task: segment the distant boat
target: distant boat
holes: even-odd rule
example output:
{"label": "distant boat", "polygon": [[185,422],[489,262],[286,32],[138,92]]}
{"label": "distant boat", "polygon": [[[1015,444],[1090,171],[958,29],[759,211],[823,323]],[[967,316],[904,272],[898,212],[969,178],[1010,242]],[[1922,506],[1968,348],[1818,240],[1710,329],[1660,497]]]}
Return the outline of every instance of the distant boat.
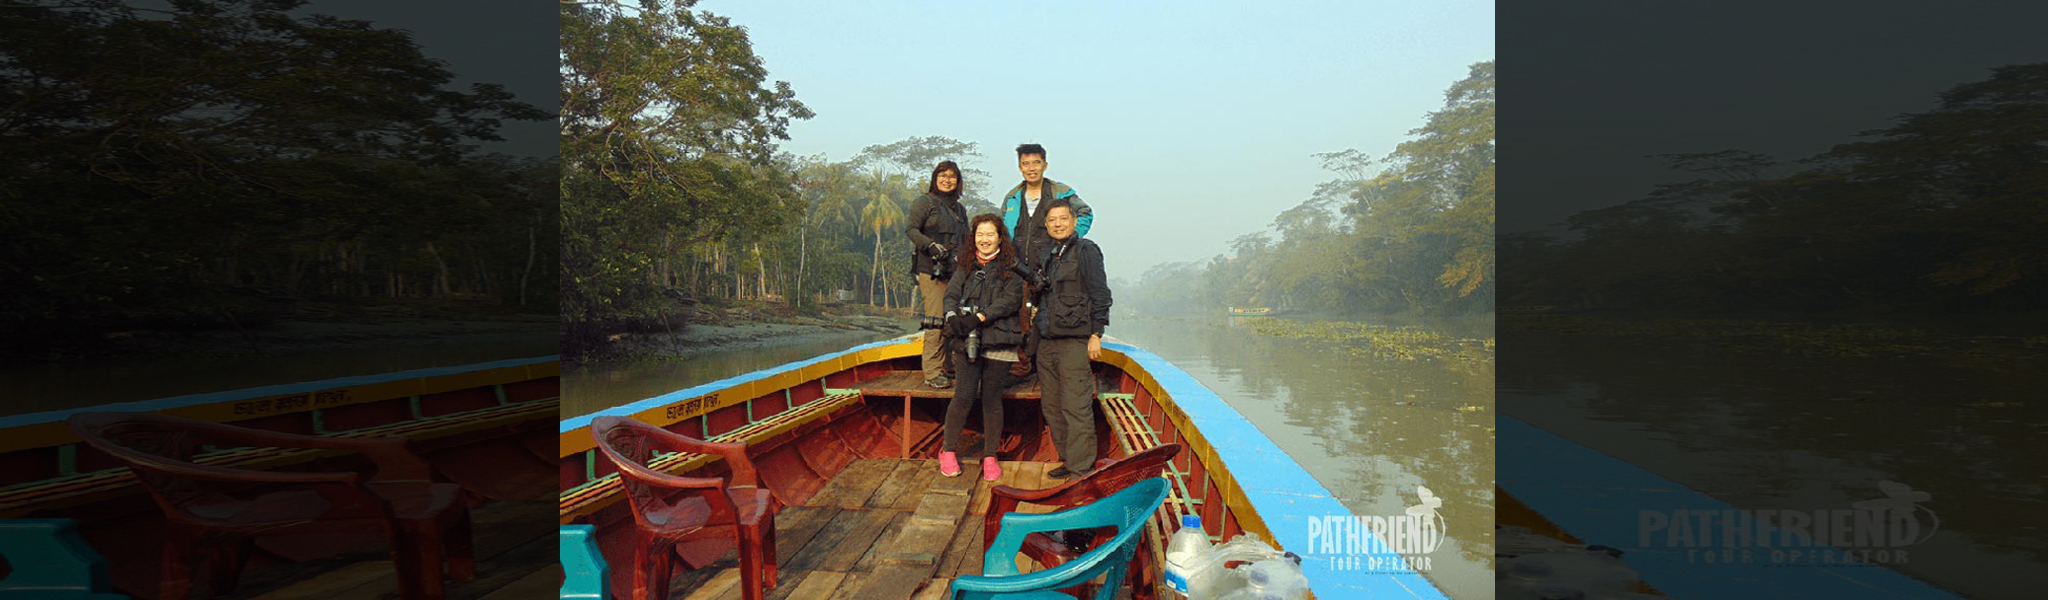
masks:
{"label": "distant boat", "polygon": [[1275,314],[1275,310],[1269,307],[1246,308],[1236,307],[1229,307],[1228,309],[1230,316],[1269,316]]}

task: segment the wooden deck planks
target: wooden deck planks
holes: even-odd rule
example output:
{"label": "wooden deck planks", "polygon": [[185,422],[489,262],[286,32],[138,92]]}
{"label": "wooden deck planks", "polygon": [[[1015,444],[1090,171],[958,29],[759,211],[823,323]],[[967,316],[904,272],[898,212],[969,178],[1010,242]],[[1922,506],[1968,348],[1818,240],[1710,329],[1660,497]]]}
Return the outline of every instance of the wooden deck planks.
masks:
{"label": "wooden deck planks", "polygon": [[875,512],[888,515],[887,524],[872,542],[847,571],[872,571],[884,556],[892,551],[893,542],[907,522],[910,516],[906,511],[887,510]]}
{"label": "wooden deck planks", "polygon": [[776,515],[775,530],[777,555],[776,560],[778,565],[788,564],[798,551],[804,548],[830,520],[836,514],[836,510],[822,507],[797,506],[784,508]]}
{"label": "wooden deck planks", "polygon": [[802,600],[806,600],[832,597],[847,578],[848,573],[827,571],[812,571],[805,575],[791,590],[787,597]]}
{"label": "wooden deck planks", "polygon": [[895,460],[894,469],[885,479],[866,503],[866,507],[882,509],[911,509],[916,507],[918,500],[929,486],[937,468],[937,460]]}
{"label": "wooden deck planks", "polygon": [[902,515],[901,511],[882,510],[878,511],[862,510],[847,510],[836,521],[852,516],[852,524],[848,527],[838,543],[821,549],[823,555],[816,563],[815,570],[854,571],[854,567],[865,555],[867,550],[874,545],[891,522]]}
{"label": "wooden deck planks", "polygon": [[[825,486],[831,496],[810,505],[784,508],[776,518],[781,584],[767,595],[768,600],[820,599],[877,600],[917,600],[946,597],[952,579],[962,573],[980,574],[982,565],[982,517],[990,488],[998,484],[1031,489],[1045,484],[1046,463],[1003,462],[1004,475],[996,483],[979,480],[979,464],[964,464],[962,476],[949,478],[937,474],[934,460],[861,459]],[[672,584],[671,600],[738,600],[741,595],[736,561],[727,558],[699,572],[680,572]],[[1020,509],[1043,513],[1048,507],[1023,505]],[[847,507],[855,498],[861,500],[858,507]]]}
{"label": "wooden deck planks", "polygon": [[[473,540],[478,566],[477,578],[466,582],[445,580],[449,600],[476,600],[535,576],[548,575],[559,587],[558,544],[555,528],[546,525],[547,514],[554,507],[547,501],[496,501],[472,509]],[[241,586],[225,598],[260,600],[309,600],[367,598],[397,594],[397,572],[383,543],[372,548],[338,557],[264,569],[252,569],[244,575]]]}
{"label": "wooden deck planks", "polygon": [[805,506],[830,506],[844,508],[864,508],[888,475],[894,471],[897,461],[890,459],[859,459],[850,464],[832,479],[806,502]]}

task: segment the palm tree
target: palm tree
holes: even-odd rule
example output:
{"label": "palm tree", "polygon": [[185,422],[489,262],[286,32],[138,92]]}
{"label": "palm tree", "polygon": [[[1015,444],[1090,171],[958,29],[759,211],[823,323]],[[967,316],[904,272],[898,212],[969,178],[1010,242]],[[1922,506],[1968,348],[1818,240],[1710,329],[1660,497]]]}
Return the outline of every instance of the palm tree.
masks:
{"label": "palm tree", "polygon": [[791,297],[792,302],[804,294],[803,282],[808,255],[807,234],[814,227],[823,227],[854,220],[857,216],[852,203],[854,197],[849,187],[855,178],[846,164],[819,161],[805,164],[800,171],[799,180],[807,206],[807,212],[800,227],[799,267]]}
{"label": "palm tree", "polygon": [[882,245],[882,230],[900,225],[905,216],[900,199],[907,194],[908,186],[904,176],[888,174],[876,168],[865,179],[864,193],[868,198],[868,202],[861,212],[862,224],[873,232],[875,243],[871,271],[869,302],[874,305],[875,287],[879,284],[880,256]]}

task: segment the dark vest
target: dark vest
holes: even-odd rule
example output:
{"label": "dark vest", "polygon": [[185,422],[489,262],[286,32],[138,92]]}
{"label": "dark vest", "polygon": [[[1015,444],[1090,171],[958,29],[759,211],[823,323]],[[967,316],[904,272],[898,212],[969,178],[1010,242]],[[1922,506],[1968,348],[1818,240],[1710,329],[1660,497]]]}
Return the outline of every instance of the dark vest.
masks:
{"label": "dark vest", "polygon": [[1044,250],[1045,258],[1043,272],[1048,288],[1042,296],[1037,323],[1041,337],[1054,338],[1087,337],[1094,332],[1091,321],[1094,307],[1086,284],[1083,280],[1080,257],[1085,247],[1093,248],[1093,242],[1082,237],[1063,247],[1048,239]]}

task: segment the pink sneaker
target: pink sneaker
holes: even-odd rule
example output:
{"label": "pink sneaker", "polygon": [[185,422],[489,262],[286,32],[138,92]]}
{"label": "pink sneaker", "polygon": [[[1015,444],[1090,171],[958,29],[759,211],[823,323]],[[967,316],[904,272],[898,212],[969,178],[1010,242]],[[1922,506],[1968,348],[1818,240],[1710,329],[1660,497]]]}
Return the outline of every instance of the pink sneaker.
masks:
{"label": "pink sneaker", "polygon": [[939,469],[941,474],[947,477],[954,477],[959,475],[961,471],[956,454],[950,451],[942,451],[939,455]]}
{"label": "pink sneaker", "polygon": [[983,458],[982,467],[982,478],[986,481],[996,481],[1001,475],[1001,471],[999,463],[995,457],[988,456]]}

